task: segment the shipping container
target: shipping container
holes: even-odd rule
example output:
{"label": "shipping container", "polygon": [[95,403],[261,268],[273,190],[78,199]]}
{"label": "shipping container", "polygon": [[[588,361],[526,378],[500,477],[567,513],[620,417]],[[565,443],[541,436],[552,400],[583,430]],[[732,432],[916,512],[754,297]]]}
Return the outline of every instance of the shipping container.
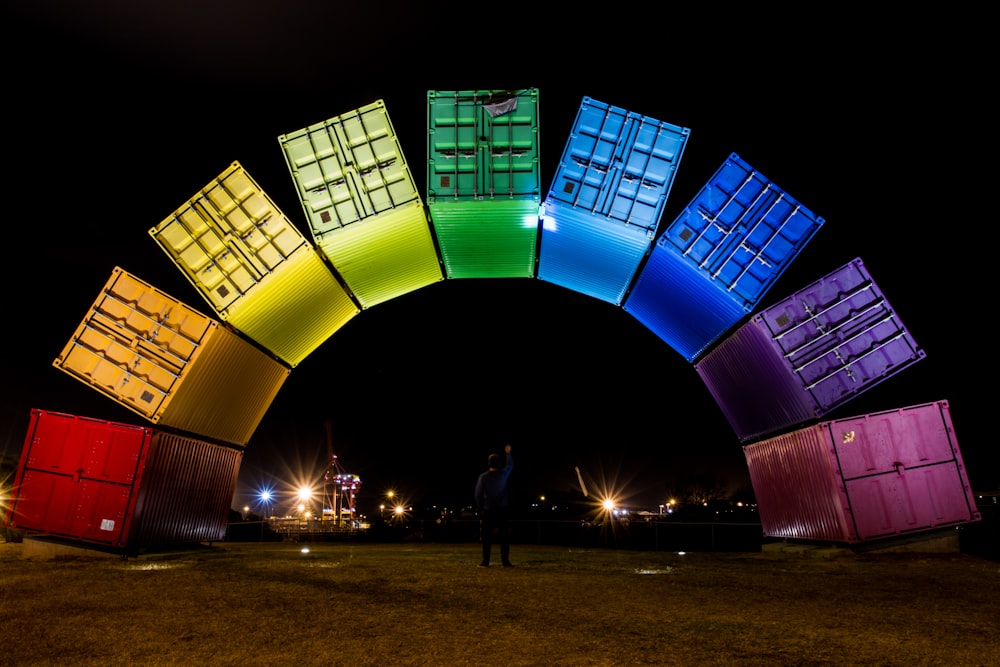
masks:
{"label": "shipping container", "polygon": [[535,277],[541,186],[539,152],[538,89],[516,90],[428,91],[428,147],[427,194],[428,210],[447,278]]}
{"label": "shipping container", "polygon": [[221,319],[259,344],[293,368],[360,311],[318,252],[238,162],[234,162],[197,194],[149,232],[152,237],[204,298]]}
{"label": "shipping container", "polygon": [[304,210],[315,245],[327,258],[363,309],[445,279],[423,202],[383,101],[379,100],[374,103],[278,137],[285,160]]}
{"label": "shipping container", "polygon": [[980,519],[957,440],[947,400],[820,423],[743,447],[764,533],[767,537],[855,544],[935,530],[975,522]]}
{"label": "shipping container", "polygon": [[638,268],[649,252],[691,130],[592,99],[584,96],[543,206],[538,267],[538,278],[620,306]]}
{"label": "shipping container", "polygon": [[158,425],[170,427],[211,440],[245,446],[288,375],[291,368],[238,334],[117,266],[108,281],[53,365],[71,376]]}
{"label": "shipping container", "polygon": [[223,540],[226,534],[231,504],[244,450],[163,430],[39,409],[32,410],[5,523],[26,533],[68,540],[129,553],[152,547]]}
{"label": "shipping container", "polygon": [[859,257],[767,308],[735,330],[693,365],[739,438],[744,442],[817,420],[863,392],[892,377],[925,357],[925,353],[917,344]]}
{"label": "shipping container", "polygon": [[731,154],[678,217],[670,224],[656,242],[625,300],[623,308],[683,356],[691,363],[755,309],[761,299],[823,225],[824,221],[735,154]]}

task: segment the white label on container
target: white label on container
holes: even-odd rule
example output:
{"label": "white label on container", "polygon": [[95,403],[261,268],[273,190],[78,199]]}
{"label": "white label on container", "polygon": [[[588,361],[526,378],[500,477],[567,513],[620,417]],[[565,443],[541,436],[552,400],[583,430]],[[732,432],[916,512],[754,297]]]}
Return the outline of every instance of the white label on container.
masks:
{"label": "white label on container", "polygon": [[115,521],[108,519],[101,520],[100,529],[106,531],[113,531],[115,528]]}

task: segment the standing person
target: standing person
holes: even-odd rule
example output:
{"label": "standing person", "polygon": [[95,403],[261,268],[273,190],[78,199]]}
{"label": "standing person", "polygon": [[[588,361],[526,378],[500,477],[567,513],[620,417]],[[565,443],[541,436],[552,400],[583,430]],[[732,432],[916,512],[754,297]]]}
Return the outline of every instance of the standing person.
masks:
{"label": "standing person", "polygon": [[475,488],[475,502],[481,516],[482,560],[479,567],[489,567],[493,542],[499,542],[502,567],[513,567],[509,557],[510,539],[508,520],[509,516],[509,496],[507,484],[513,467],[511,447],[508,443],[504,449],[506,456],[506,464],[501,468],[501,457],[495,453],[488,455],[488,470],[479,475]]}

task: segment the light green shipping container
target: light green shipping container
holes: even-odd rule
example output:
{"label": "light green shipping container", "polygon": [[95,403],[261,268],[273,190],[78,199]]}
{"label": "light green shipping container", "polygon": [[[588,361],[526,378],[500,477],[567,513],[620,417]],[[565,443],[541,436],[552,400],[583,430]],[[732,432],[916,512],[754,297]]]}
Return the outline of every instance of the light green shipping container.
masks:
{"label": "light green shipping container", "polygon": [[428,144],[427,194],[429,214],[447,276],[453,278],[499,277],[534,277],[536,271],[541,191],[538,121],[538,90],[532,88],[514,91],[428,91]]}
{"label": "light green shipping container", "polygon": [[383,102],[379,100],[356,110],[278,137],[286,162],[305,212],[316,247],[326,256],[363,309],[445,279],[424,206]]}
{"label": "light green shipping container", "polygon": [[307,356],[360,311],[360,307],[355,303],[313,246],[281,211],[239,163],[235,161],[221,174],[149,233],[221,318],[294,368]]}

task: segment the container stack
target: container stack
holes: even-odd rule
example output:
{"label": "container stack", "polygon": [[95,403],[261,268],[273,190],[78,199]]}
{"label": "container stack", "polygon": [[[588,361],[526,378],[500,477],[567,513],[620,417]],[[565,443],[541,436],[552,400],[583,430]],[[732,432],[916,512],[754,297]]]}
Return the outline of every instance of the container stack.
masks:
{"label": "container stack", "polygon": [[979,520],[946,400],[822,422],[826,415],[926,357],[859,257],[753,315],[768,292],[825,222],[735,153],[730,155],[677,218],[657,237],[659,222],[691,131],[584,96],[544,203],[540,201],[538,90],[427,91],[427,210],[382,100],[277,138],[311,232],[312,244],[236,161],[148,233],[219,317],[217,321],[117,266],[53,366],[152,423],[144,427],[34,408],[4,525],[125,551],[166,543],[222,540],[242,456],[256,428],[293,369],[363,310],[448,278],[534,277],[618,306],[684,357],[709,390],[743,447],[766,536],[854,543],[931,531]]}

